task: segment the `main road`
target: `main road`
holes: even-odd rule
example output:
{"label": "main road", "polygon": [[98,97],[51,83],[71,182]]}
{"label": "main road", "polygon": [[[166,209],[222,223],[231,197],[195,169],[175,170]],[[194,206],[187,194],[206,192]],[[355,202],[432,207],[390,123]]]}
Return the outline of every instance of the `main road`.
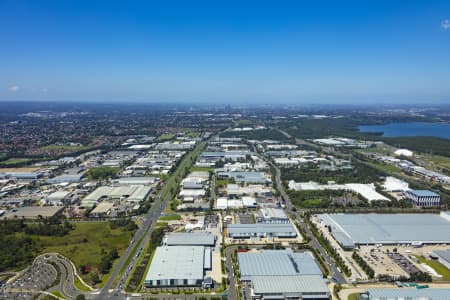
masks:
{"label": "main road", "polygon": [[[311,231],[309,227],[304,221],[301,215],[301,210],[295,210],[293,205],[283,186],[281,178],[281,172],[278,166],[274,164],[266,159],[275,171],[275,182],[277,190],[279,191],[285,205],[285,208],[288,213],[293,212],[300,226],[303,228],[311,242],[311,246],[315,249],[317,249],[325,260],[329,267],[331,276],[335,282],[343,284],[347,282],[344,275],[339,271],[333,260],[323,248],[317,239]],[[288,137],[290,137],[287,133],[280,131]]]}

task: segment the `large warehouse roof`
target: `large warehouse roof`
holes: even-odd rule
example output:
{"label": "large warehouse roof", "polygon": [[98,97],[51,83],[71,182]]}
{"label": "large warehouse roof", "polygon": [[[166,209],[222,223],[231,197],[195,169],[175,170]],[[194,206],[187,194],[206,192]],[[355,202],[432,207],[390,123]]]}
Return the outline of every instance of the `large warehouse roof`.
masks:
{"label": "large warehouse roof", "polygon": [[302,276],[276,276],[272,277],[268,276],[255,276],[251,279],[253,286],[255,294],[261,294],[300,293],[304,296],[308,294],[317,295],[316,293],[321,293],[326,294],[330,292],[321,275],[304,275]]}
{"label": "large warehouse roof", "polygon": [[179,279],[196,280],[202,280],[204,272],[204,256],[205,248],[202,246],[161,246],[156,249],[150,268],[146,276],[146,281],[151,280]]}
{"label": "large warehouse roof", "polygon": [[267,251],[268,250],[255,253],[238,253],[239,268],[241,273],[241,277],[243,278],[251,276],[267,276],[290,275],[321,275],[322,273],[309,252],[297,253],[287,250],[281,250]]}
{"label": "large warehouse roof", "polygon": [[450,243],[450,222],[444,218],[434,214],[322,214],[318,216],[324,223],[331,226],[331,231],[334,237],[343,244],[347,244],[351,241],[355,244],[391,244],[419,242],[426,243]]}
{"label": "large warehouse roof", "polygon": [[193,245],[204,246],[214,246],[215,242],[215,236],[208,232],[198,232],[193,233],[170,233],[167,237],[165,244],[169,246],[182,245],[188,245],[195,246]]}
{"label": "large warehouse roof", "polygon": [[268,234],[273,233],[296,233],[294,227],[290,224],[273,224],[258,223],[254,224],[232,224],[228,225],[228,234],[253,233],[259,233],[263,234],[268,233]]}
{"label": "large warehouse roof", "polygon": [[307,252],[295,253],[289,250],[265,250],[257,252],[238,253],[238,259],[241,276],[241,280],[246,281],[251,281],[254,294],[259,295],[270,295],[270,299],[276,299],[273,297],[279,297],[279,299],[285,299],[285,297],[301,297],[306,300],[310,295],[317,299],[329,299],[329,291],[322,276],[322,274],[311,253]]}
{"label": "large warehouse roof", "polygon": [[64,210],[64,206],[30,206],[26,207],[21,207],[16,209],[18,210],[10,212],[4,215],[4,219],[5,218],[11,219],[16,217],[19,218],[38,218],[39,216],[46,217],[51,217],[56,215],[60,213]]}

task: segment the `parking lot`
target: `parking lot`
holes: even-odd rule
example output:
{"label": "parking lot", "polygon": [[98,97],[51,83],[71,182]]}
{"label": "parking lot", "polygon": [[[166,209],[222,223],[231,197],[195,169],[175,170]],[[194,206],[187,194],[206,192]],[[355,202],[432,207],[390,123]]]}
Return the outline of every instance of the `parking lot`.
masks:
{"label": "parking lot", "polygon": [[42,291],[51,287],[54,283],[57,277],[57,272],[54,267],[46,262],[42,256],[36,260],[35,263],[12,282],[1,287],[0,292],[1,297],[5,299],[32,299]]}
{"label": "parking lot", "polygon": [[[397,263],[388,255],[388,249],[384,249],[379,247],[369,246],[364,246],[360,248],[359,254],[374,271],[376,275],[377,274],[381,275],[388,274],[394,278],[402,276],[408,276],[408,273]],[[391,249],[389,253],[393,250]]]}
{"label": "parking lot", "polygon": [[392,252],[391,252],[387,254],[396,264],[402,268],[404,272],[408,274],[408,275],[420,272],[420,271],[411,261],[406,258],[401,254]]}

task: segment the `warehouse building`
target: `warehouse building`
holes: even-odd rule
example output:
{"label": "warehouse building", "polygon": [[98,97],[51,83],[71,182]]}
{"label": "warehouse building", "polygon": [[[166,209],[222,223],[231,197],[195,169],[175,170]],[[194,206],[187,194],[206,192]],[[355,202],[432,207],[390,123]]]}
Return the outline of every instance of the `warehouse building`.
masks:
{"label": "warehouse building", "polygon": [[152,188],[148,186],[140,185],[132,185],[130,186],[102,186],[98,188],[83,199],[80,206],[82,207],[91,208],[95,206],[99,202],[104,200],[123,201],[130,203],[138,203],[142,201],[146,200],[152,190]]}
{"label": "warehouse building", "polygon": [[257,223],[274,224],[287,224],[291,222],[283,209],[270,207],[264,207],[266,208],[261,208],[257,217]]}
{"label": "warehouse building", "polygon": [[30,206],[26,207],[21,207],[13,210],[4,214],[4,218],[12,219],[16,218],[20,219],[21,218],[30,219],[47,218],[62,214],[64,210],[64,206]]}
{"label": "warehouse building", "polygon": [[410,244],[446,244],[450,243],[450,221],[444,215],[432,214],[320,214],[317,219],[325,225],[329,226],[331,233],[338,242],[345,248],[351,249],[358,245],[368,245],[383,244],[387,245]]}
{"label": "warehouse building", "polygon": [[[202,286],[204,282],[204,275],[206,270],[211,268],[211,250],[202,246],[159,246],[156,250],[151,264],[144,281],[145,287],[166,287],[189,286]],[[208,251],[210,253],[205,255]]]}
{"label": "warehouse building", "polygon": [[431,191],[427,190],[408,190],[405,194],[408,199],[412,200],[415,205],[421,207],[435,207],[440,205],[440,195]]}
{"label": "warehouse building", "polygon": [[294,227],[290,224],[271,224],[257,223],[255,224],[229,224],[227,228],[228,232],[228,236],[235,239],[249,239],[272,238],[297,238],[297,232]]}
{"label": "warehouse building", "polygon": [[209,232],[192,232],[188,233],[170,233],[163,242],[164,245],[171,246],[197,246],[214,247],[215,243],[215,236]]}
{"label": "warehouse building", "polygon": [[117,183],[120,185],[150,185],[155,184],[158,180],[158,178],[154,177],[147,177],[141,176],[143,177],[121,177],[112,181],[115,183]]}
{"label": "warehouse building", "polygon": [[321,271],[310,252],[293,253],[289,248],[288,250],[264,250],[256,253],[252,252],[242,253],[238,253],[239,270],[241,275],[241,281],[250,283],[252,299],[330,299],[330,292],[323,278]]}
{"label": "warehouse building", "polygon": [[47,204],[53,205],[57,206],[56,205],[70,204],[73,194],[69,191],[59,190],[61,191],[56,191],[52,193],[47,196]]}
{"label": "warehouse building", "polygon": [[220,178],[231,178],[237,183],[243,183],[247,184],[251,183],[262,184],[270,183],[271,179],[267,177],[266,176],[263,172],[217,172],[217,176]]}

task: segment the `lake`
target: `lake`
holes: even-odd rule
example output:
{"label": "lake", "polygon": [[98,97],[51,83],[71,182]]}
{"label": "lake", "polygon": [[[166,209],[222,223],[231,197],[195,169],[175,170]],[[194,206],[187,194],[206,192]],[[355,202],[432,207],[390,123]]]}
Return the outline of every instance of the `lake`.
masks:
{"label": "lake", "polygon": [[416,136],[431,136],[443,138],[450,139],[450,124],[437,123],[419,122],[407,122],[403,123],[391,123],[383,125],[363,125],[358,127],[361,132],[383,132],[383,137],[393,137]]}

